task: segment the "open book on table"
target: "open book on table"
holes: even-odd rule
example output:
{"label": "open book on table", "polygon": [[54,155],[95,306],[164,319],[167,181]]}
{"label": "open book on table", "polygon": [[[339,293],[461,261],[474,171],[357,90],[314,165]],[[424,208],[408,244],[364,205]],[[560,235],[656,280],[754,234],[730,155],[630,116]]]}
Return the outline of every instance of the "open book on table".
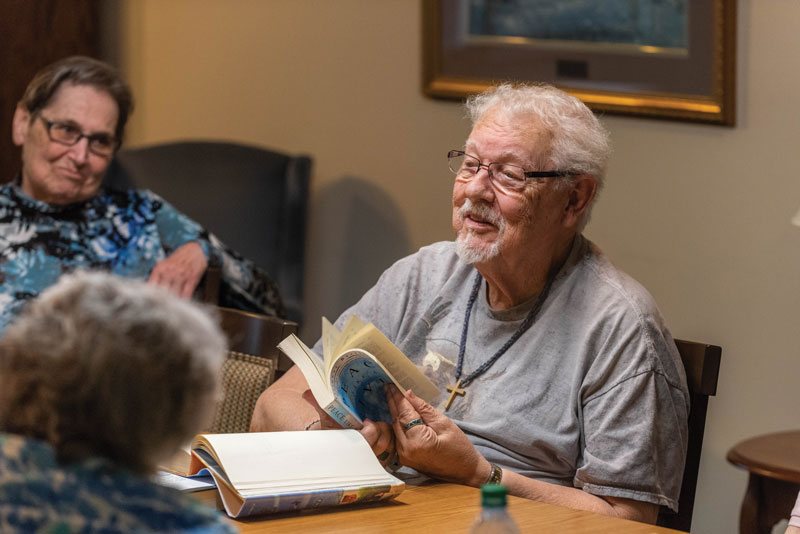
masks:
{"label": "open book on table", "polygon": [[158,484],[176,489],[185,493],[191,494],[191,496],[209,506],[223,509],[215,481],[210,472],[195,454],[191,450],[191,444],[187,443],[168,459],[161,463],[154,479]]}
{"label": "open book on table", "polygon": [[403,482],[386,472],[363,437],[355,430],[333,430],[321,432],[275,432],[228,434],[199,434],[192,442],[192,458],[190,474],[207,468],[215,480],[226,513],[231,517],[236,518],[266,513],[281,512],[351,503],[389,499],[401,493],[406,486]]}
{"label": "open book on table", "polygon": [[159,467],[160,470],[184,477],[190,476],[192,457],[190,444],[185,444],[178,449],[169,459],[162,461]]}
{"label": "open book on table", "polygon": [[393,383],[402,391],[410,389],[418,396],[430,403],[435,403],[440,391],[413,363],[372,324],[364,324],[358,317],[352,316],[340,333],[327,319],[323,318],[322,339],[324,358],[320,358],[293,334],[282,341],[278,346],[301,370],[318,404],[334,419],[345,428],[361,429],[363,419],[392,423],[383,385]]}

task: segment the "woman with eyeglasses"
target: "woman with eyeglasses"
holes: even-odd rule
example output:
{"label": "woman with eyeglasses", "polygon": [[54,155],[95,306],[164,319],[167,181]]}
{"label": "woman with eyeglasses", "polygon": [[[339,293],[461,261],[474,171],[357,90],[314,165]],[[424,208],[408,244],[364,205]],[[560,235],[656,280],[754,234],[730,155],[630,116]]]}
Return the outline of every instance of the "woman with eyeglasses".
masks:
{"label": "woman with eyeglasses", "polygon": [[122,141],[125,125],[133,107],[131,91],[113,67],[92,58],[73,55],[46,67],[33,78],[16,108],[12,128],[13,142],[22,148],[22,170],[13,181],[0,187],[0,331],[4,330],[25,302],[56,282],[62,273],[87,268],[107,270],[119,275],[145,279],[184,297],[192,296],[211,259],[222,266],[223,305],[241,307],[271,315],[282,315],[283,307],[276,288],[263,271],[223,245],[200,226],[150,191],[113,191],[102,188],[104,174]]}

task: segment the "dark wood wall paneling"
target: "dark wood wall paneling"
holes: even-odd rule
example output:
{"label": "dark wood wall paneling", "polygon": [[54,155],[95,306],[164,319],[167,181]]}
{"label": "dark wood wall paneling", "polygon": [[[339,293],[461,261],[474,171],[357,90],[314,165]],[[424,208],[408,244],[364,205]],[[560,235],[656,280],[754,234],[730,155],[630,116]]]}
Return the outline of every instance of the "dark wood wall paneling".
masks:
{"label": "dark wood wall paneling", "polygon": [[20,150],[11,142],[11,123],[15,107],[29,81],[38,70],[56,60],[69,55],[78,54],[98,57],[100,44],[99,18],[100,0],[0,0],[0,182],[11,180],[20,169]]}

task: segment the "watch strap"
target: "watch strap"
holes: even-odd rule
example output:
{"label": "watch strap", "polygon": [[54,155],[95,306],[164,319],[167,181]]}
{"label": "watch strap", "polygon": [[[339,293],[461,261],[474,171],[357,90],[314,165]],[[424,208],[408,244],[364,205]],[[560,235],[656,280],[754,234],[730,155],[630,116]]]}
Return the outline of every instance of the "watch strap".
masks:
{"label": "watch strap", "polygon": [[485,484],[500,484],[501,482],[503,473],[502,468],[495,464],[491,462],[491,470],[490,475]]}

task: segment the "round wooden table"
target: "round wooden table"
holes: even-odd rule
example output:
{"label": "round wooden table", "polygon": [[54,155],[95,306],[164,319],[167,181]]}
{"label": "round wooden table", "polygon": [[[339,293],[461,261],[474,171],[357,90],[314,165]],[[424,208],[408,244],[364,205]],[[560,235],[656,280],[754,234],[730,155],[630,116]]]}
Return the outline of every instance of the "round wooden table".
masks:
{"label": "round wooden table", "polygon": [[731,463],[749,471],[749,482],[741,508],[740,521],[740,534],[769,534],[773,525],[781,519],[789,518],[800,488],[800,430],[761,435],[741,442],[728,451],[727,460]]}

